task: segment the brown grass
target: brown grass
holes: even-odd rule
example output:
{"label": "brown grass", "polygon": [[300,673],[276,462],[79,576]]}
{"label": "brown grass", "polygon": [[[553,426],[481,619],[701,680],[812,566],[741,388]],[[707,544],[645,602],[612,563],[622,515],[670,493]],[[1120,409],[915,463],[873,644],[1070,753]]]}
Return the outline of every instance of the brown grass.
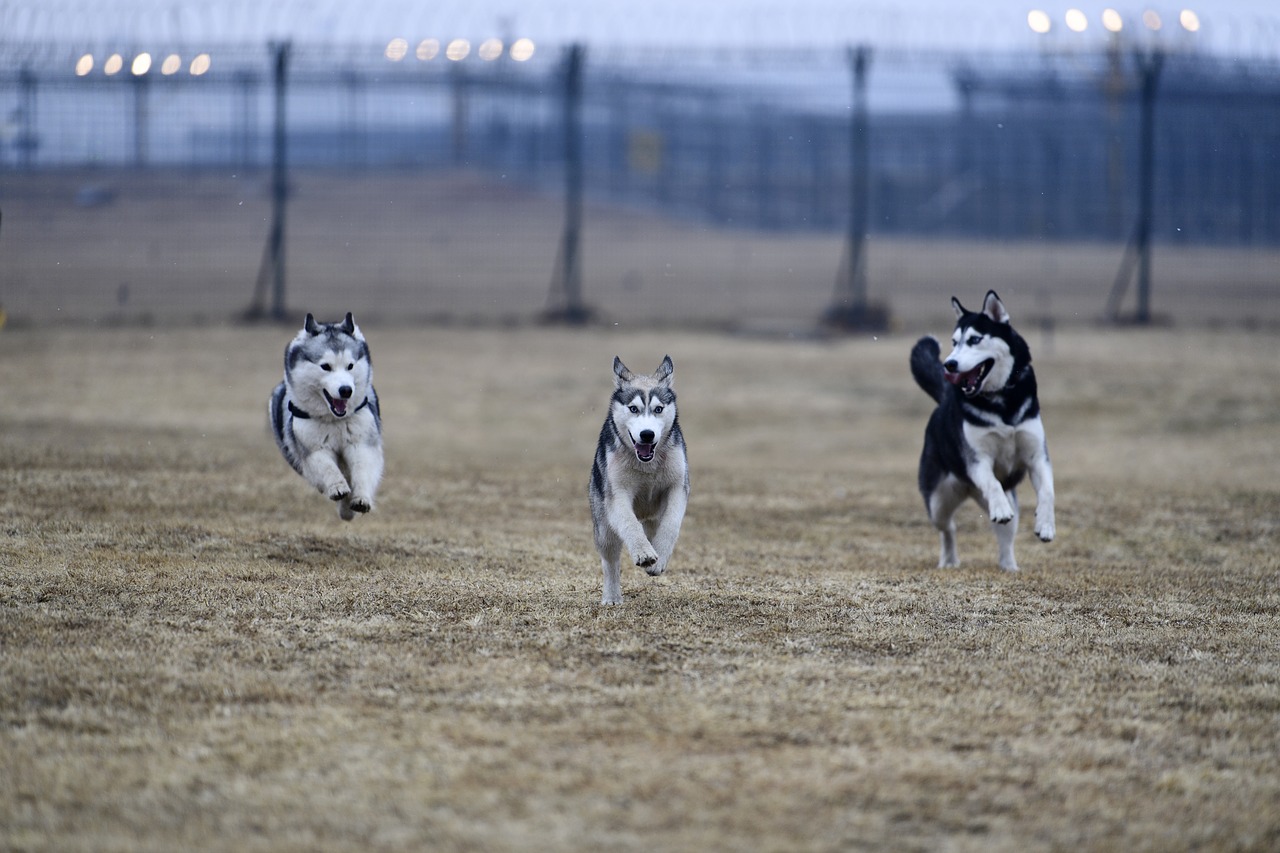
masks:
{"label": "brown grass", "polygon": [[[376,512],[347,525],[280,460],[265,428],[265,403],[289,329],[213,327],[188,330],[4,329],[0,347],[0,847],[22,850],[395,850],[1276,849],[1280,844],[1280,557],[1280,442],[1274,336],[1076,331],[1050,346],[1033,332],[1058,486],[1058,542],[1037,544],[1024,517],[1018,576],[996,570],[994,543],[973,507],[962,514],[961,570],[935,570],[936,546],[913,482],[927,402],[906,373],[907,337],[795,343],[684,334],[369,327],[386,421],[388,473]],[[599,568],[590,540],[584,487],[616,352],[639,368],[667,353],[674,357],[695,487],[684,532],[668,577],[625,571],[623,607],[599,608]]]}

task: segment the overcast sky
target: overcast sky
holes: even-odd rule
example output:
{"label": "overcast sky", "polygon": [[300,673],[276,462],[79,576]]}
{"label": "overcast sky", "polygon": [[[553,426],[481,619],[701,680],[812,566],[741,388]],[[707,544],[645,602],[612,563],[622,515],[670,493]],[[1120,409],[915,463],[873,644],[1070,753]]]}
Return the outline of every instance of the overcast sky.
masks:
{"label": "overcast sky", "polygon": [[[297,41],[378,43],[389,39],[527,37],[552,46],[575,40],[601,45],[827,48],[858,42],[903,49],[1032,49],[1049,41],[1066,45],[1100,45],[1105,35],[1100,22],[1103,9],[1111,7],[1122,13],[1128,34],[1140,32],[1140,17],[1148,7],[1158,11],[1164,22],[1163,39],[1195,39],[1199,48],[1218,53],[1280,58],[1280,0],[1205,0],[1201,2],[1081,2],[1077,0],[985,0],[967,3],[945,0],[635,0],[159,0],[0,0],[0,39],[24,41],[50,38],[75,43],[166,41],[172,43],[259,42],[287,37]],[[1049,14],[1055,27],[1049,36],[1035,36],[1027,26],[1027,12],[1038,7]],[[1193,37],[1176,26],[1180,10],[1189,7],[1197,11],[1202,27]],[[1083,33],[1070,32],[1063,22],[1066,11],[1074,6],[1084,12],[1090,27]]]}

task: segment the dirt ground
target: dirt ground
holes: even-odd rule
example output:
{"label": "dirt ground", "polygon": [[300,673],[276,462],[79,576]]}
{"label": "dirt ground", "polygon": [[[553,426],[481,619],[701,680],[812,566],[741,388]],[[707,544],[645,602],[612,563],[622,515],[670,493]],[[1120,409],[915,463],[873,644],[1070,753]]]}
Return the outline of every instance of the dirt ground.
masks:
{"label": "dirt ground", "polygon": [[[0,848],[19,850],[921,850],[1208,849],[1273,850],[1280,846],[1280,533],[1280,385],[1273,380],[1275,336],[1249,332],[1076,330],[1050,340],[1030,329],[1057,478],[1058,540],[1045,546],[1029,530],[1034,497],[1024,491],[1018,575],[996,569],[994,541],[974,506],[961,513],[960,570],[936,570],[937,546],[913,482],[928,404],[907,373],[908,335],[797,342],[682,331],[366,325],[386,422],[388,471],[375,512],[348,525],[286,466],[267,435],[264,406],[292,328],[217,324],[193,328],[6,326],[0,336]],[[612,356],[649,370],[672,354],[694,486],[686,524],[667,577],[623,572],[624,605],[603,609],[586,505],[588,468],[610,390]]]}
{"label": "dirt ground", "polygon": [[[267,174],[77,171],[32,173],[0,172],[0,303],[12,322],[225,322],[250,306],[271,225]],[[564,219],[559,195],[469,173],[294,173],[286,223],[286,307],[337,316],[349,309],[368,321],[529,322],[547,308]],[[806,335],[832,302],[843,249],[840,235],[730,230],[592,203],[586,210],[582,234],[583,298],[604,323],[637,330],[655,324]],[[1123,245],[964,242],[946,239],[889,237],[873,233],[866,248],[869,299],[886,307],[898,329],[930,328],[949,319],[948,297],[979,299],[989,287],[1001,292],[1024,323],[1089,324],[1103,316],[1125,251]],[[1280,300],[1275,292],[1280,250],[1176,246],[1176,223],[1160,223],[1153,259],[1152,310],[1160,322],[1280,329]],[[1121,309],[1134,311],[1135,289],[1131,282]]]}

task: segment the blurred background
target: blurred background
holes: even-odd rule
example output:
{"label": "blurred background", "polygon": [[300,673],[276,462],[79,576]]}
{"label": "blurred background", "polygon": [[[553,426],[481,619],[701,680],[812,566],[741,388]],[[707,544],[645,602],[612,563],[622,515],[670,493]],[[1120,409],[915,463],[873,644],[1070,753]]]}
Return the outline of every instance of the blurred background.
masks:
{"label": "blurred background", "polygon": [[1192,323],[1280,329],[1280,13],[1269,0],[1219,0],[1204,7],[1022,2],[647,2],[272,2],[0,0],[0,308],[8,323],[183,323],[356,314],[362,322],[666,324],[782,334],[933,327],[950,319],[949,296],[977,304],[989,286],[999,290],[1016,317],[1041,322]]}

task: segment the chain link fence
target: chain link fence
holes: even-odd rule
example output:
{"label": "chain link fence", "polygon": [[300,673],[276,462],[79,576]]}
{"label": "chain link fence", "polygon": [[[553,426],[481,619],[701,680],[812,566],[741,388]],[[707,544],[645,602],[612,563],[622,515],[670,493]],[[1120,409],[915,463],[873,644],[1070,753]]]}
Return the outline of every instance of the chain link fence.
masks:
{"label": "chain link fence", "polygon": [[1143,74],[1152,54],[1138,51],[982,55],[859,48],[837,51],[554,49],[425,40],[361,48],[269,45],[162,49],[128,54],[0,43],[0,298],[11,320],[144,321],[219,320],[265,310],[460,322],[525,321],[562,308],[566,299],[606,323],[682,323],[789,330],[810,327],[843,301],[875,303],[874,316],[901,325],[937,323],[952,292],[974,299],[993,286],[1026,313],[1088,321],[1127,310],[1134,238],[1145,222],[1156,318],[1202,311],[1223,322],[1280,323],[1273,273],[1280,249],[1280,70],[1265,61],[1220,61],[1186,51],[1164,54],[1149,114],[1151,151],[1143,150]]}

